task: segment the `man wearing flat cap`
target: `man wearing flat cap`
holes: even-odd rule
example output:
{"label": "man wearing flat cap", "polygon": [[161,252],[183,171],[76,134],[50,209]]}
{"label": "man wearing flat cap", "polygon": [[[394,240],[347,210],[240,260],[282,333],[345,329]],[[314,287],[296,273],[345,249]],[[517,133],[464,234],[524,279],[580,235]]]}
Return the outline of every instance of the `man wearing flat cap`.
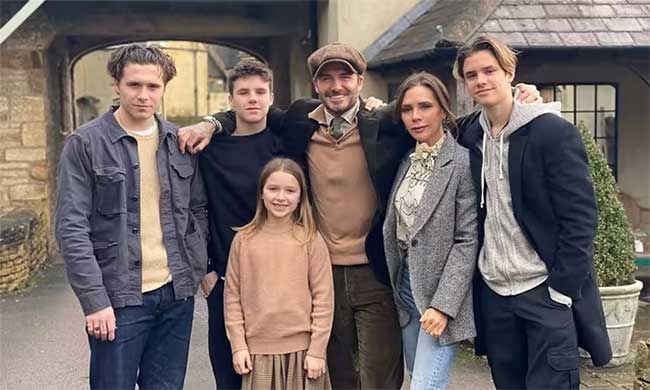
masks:
{"label": "man wearing flat cap", "polygon": [[[320,105],[309,101],[299,101],[293,104],[286,115],[283,135],[287,148],[294,157],[306,162],[310,179],[312,197],[320,230],[328,245],[332,259],[336,302],[333,328],[328,349],[328,363],[333,386],[337,388],[401,388],[403,376],[403,368],[400,326],[390,286],[383,245],[382,226],[389,194],[399,161],[414,143],[407,132],[392,122],[391,112],[385,108],[373,111],[367,110],[359,97],[363,86],[366,61],[358,51],[348,45],[332,43],[314,52],[308,59],[313,85],[320,99]],[[304,123],[305,117],[310,119],[309,125],[296,129],[295,124]]]}
{"label": "man wearing flat cap", "polygon": [[[333,265],[335,304],[334,322],[327,352],[332,387],[336,389],[398,389],[402,386],[404,368],[400,328],[384,253],[382,227],[390,191],[400,160],[414,145],[414,141],[400,123],[394,122],[392,104],[370,111],[360,97],[367,63],[359,51],[346,44],[332,43],[317,50],[308,57],[308,65],[319,100],[300,99],[291,104],[286,112],[273,107],[268,116],[268,126],[282,138],[285,154],[302,164],[309,176],[311,197],[319,227],[329,249]],[[220,113],[203,123],[182,129],[179,135],[181,146],[194,153],[202,150],[209,141],[215,127],[209,122],[218,122],[226,133],[235,127],[233,113]]]}
{"label": "man wearing flat cap", "polygon": [[[332,259],[336,302],[333,326],[327,353],[331,381],[335,389],[370,388],[375,389],[396,389],[401,387],[403,376],[401,333],[384,255],[382,226],[386,204],[399,161],[413,145],[413,141],[406,131],[393,123],[391,111],[387,106],[371,112],[360,98],[367,63],[360,52],[348,45],[333,42],[317,50],[307,59],[313,85],[320,99],[299,99],[286,111],[272,109],[268,116],[268,126],[282,138],[285,154],[301,163],[309,177],[311,194],[320,230],[328,246]],[[212,123],[218,122],[227,135],[235,126],[233,112],[216,114],[203,123],[180,130],[180,140],[189,152],[197,152],[207,145],[215,128]]]}

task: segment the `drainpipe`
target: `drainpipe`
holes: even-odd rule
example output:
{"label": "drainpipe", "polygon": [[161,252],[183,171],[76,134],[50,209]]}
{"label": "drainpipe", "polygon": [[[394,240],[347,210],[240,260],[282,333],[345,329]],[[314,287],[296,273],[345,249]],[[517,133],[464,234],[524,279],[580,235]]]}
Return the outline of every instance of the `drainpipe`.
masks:
{"label": "drainpipe", "polygon": [[25,20],[35,12],[46,0],[28,0],[28,2],[0,29],[0,45],[19,27],[23,24]]}
{"label": "drainpipe", "polygon": [[198,44],[194,42],[193,57],[193,65],[194,99],[194,116],[198,116],[198,102],[199,98],[198,89],[198,58],[197,54],[198,48]]}

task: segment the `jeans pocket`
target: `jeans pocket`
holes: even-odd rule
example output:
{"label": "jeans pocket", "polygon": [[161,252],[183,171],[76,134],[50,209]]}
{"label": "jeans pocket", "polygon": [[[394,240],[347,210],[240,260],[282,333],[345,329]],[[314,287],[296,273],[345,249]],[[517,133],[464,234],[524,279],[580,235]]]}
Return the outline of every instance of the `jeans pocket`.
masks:
{"label": "jeans pocket", "polygon": [[544,287],[542,292],[544,300],[549,306],[551,306],[556,309],[566,310],[570,310],[571,309],[568,305],[561,302],[559,302],[552,297],[549,288],[544,284],[542,285],[546,287]]}

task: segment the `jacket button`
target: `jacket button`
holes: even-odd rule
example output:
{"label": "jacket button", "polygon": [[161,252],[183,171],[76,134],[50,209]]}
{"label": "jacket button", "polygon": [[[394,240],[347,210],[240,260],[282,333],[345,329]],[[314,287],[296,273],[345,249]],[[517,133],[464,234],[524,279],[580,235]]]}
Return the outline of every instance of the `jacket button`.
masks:
{"label": "jacket button", "polygon": [[414,247],[416,247],[418,243],[419,242],[415,239],[414,238],[411,242],[411,246]]}
{"label": "jacket button", "polygon": [[138,228],[133,228],[132,231],[132,233],[137,234],[139,230]]}
{"label": "jacket button", "polygon": [[129,198],[133,201],[137,201],[139,199],[138,196],[132,196]]}
{"label": "jacket button", "polygon": [[134,263],[135,266],[140,266],[141,264],[140,260],[135,260]]}
{"label": "jacket button", "polygon": [[139,166],[137,163],[133,165],[133,169],[138,169],[139,167]]}

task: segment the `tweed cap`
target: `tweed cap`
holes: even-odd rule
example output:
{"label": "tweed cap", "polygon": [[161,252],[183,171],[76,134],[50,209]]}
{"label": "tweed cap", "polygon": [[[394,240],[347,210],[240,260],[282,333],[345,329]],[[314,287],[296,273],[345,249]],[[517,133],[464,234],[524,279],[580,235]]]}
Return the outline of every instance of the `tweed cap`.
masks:
{"label": "tweed cap", "polygon": [[308,66],[313,79],[316,77],[324,65],[333,62],[341,62],[347,65],[351,70],[360,75],[364,74],[366,67],[366,61],[361,53],[354,48],[348,45],[340,43],[330,43],[320,48],[311,54],[308,59]]}

